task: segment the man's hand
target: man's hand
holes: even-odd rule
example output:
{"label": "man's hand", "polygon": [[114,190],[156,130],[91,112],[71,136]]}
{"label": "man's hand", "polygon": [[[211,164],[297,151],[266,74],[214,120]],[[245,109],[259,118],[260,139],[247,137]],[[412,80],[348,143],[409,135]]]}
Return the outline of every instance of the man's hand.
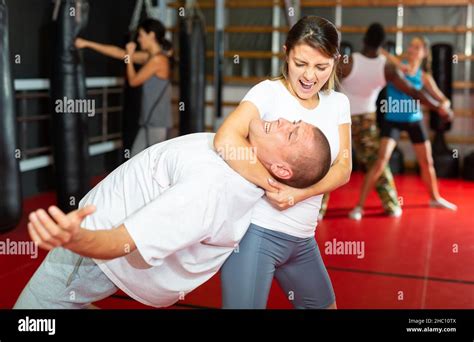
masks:
{"label": "man's hand", "polygon": [[279,210],[284,210],[289,208],[301,201],[305,199],[301,189],[294,188],[271,179],[267,180],[271,186],[278,190],[274,192],[266,191],[266,196],[268,200],[272,206]]}
{"label": "man's hand", "polygon": [[63,213],[60,209],[55,206],[48,207],[49,214],[43,209],[36,210],[29,215],[28,229],[31,239],[41,248],[48,250],[61,246],[68,247],[68,244],[74,243],[78,238],[80,230],[80,224],[85,217],[95,212],[96,208],[92,204],[71,212],[67,214]]}

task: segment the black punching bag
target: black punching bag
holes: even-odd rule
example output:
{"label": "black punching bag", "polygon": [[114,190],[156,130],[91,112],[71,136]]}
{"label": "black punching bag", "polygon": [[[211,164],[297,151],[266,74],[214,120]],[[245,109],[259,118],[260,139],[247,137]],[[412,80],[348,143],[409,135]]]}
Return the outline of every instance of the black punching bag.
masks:
{"label": "black punching bag", "polygon": [[[448,147],[443,134],[451,128],[451,123],[443,120],[436,111],[430,111],[430,127],[436,133],[433,142],[433,153],[434,165],[438,177],[451,178],[457,178],[459,174],[459,159],[454,157],[452,149]],[[447,98],[452,99],[452,63],[453,49],[450,44],[434,44],[432,47],[432,70],[433,76],[439,88]]]}
{"label": "black punching bag", "polygon": [[88,176],[88,142],[87,119],[89,113],[85,110],[88,106],[79,107],[79,103],[87,103],[82,55],[74,46],[74,41],[86,24],[88,16],[88,3],[84,0],[57,0],[53,16],[54,27],[53,32],[53,60],[51,80],[51,94],[53,122],[53,144],[54,162],[58,205],[63,211],[67,212],[77,208],[78,203],[88,190],[89,185]]}
{"label": "black punching bag", "polygon": [[201,16],[191,9],[191,13],[180,20],[179,43],[179,66],[180,88],[180,103],[177,105],[180,113],[180,135],[204,131],[205,127],[204,119],[205,103],[205,89],[206,85],[205,62],[206,53],[205,48],[205,29],[204,22]]}
{"label": "black punching bag", "polygon": [[19,165],[16,156],[17,143],[16,136],[16,118],[14,104],[14,93],[10,67],[10,56],[8,34],[8,15],[5,0],[0,0],[0,89],[0,232],[8,230],[15,227],[18,223],[21,217],[22,211],[22,200],[21,195]]}

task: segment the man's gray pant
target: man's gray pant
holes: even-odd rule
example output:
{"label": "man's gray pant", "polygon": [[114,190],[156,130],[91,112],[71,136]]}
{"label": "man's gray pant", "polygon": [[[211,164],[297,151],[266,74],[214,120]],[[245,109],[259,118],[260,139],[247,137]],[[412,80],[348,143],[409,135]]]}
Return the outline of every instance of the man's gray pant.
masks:
{"label": "man's gray pant", "polygon": [[118,289],[101,270],[92,259],[84,257],[62,248],[56,248],[49,252],[47,256],[28,283],[22,292],[13,309],[82,309],[87,307],[91,303],[105,298],[115,293]]}

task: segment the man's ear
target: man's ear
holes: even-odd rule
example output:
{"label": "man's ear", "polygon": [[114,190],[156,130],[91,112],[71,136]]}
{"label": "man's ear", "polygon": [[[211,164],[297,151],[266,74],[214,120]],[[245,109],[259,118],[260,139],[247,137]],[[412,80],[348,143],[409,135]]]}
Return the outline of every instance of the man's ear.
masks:
{"label": "man's ear", "polygon": [[291,168],[288,164],[283,162],[284,163],[275,163],[271,164],[270,169],[273,174],[277,177],[281,179],[291,179],[293,176],[293,172]]}

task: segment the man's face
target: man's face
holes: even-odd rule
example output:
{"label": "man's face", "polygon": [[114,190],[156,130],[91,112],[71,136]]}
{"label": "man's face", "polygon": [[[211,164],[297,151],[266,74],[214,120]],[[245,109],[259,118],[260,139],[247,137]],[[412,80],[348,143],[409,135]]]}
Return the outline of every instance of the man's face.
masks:
{"label": "man's face", "polygon": [[250,122],[249,131],[249,140],[252,146],[255,147],[258,159],[268,168],[273,164],[290,165],[293,156],[309,148],[313,135],[313,126],[302,121],[292,122],[280,118],[279,120],[273,121],[266,121],[259,119],[255,119]]}

